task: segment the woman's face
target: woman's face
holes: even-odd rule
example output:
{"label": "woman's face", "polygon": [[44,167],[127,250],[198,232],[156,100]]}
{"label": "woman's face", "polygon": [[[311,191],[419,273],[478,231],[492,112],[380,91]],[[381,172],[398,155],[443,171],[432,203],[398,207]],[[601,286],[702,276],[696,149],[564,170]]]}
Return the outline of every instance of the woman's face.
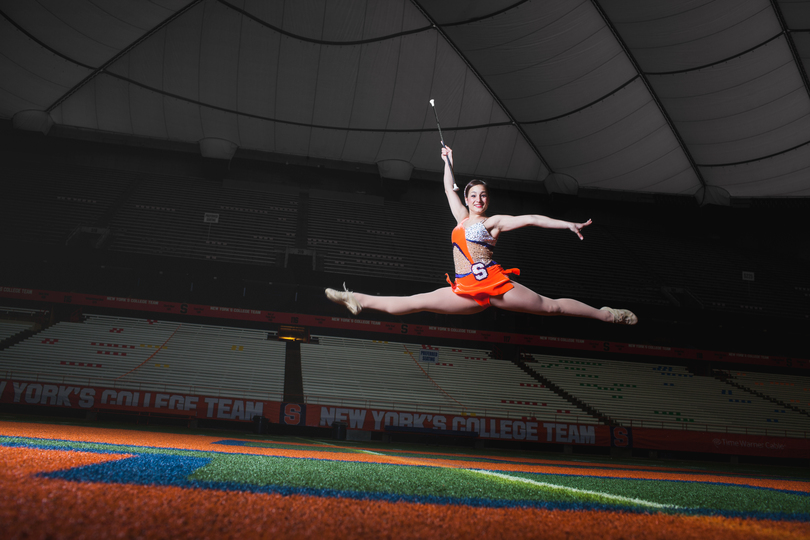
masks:
{"label": "woman's face", "polygon": [[488,194],[485,186],[481,185],[475,185],[468,190],[466,201],[468,207],[471,215],[477,214],[482,215],[486,212],[488,205]]}

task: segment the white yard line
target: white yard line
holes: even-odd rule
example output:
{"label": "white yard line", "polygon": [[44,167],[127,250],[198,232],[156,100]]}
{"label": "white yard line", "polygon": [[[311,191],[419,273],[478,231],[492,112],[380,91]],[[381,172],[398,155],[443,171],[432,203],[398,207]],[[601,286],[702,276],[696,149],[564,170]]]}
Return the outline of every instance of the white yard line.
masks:
{"label": "white yard line", "polygon": [[525,483],[542,487],[549,488],[578,493],[598,496],[619,501],[657,508],[681,508],[675,505],[662,504],[639,499],[586,490],[553,484],[541,482],[521,477],[515,477],[490,471],[477,469],[465,469],[465,470],[512,481]]}
{"label": "white yard line", "polygon": [[389,457],[385,454],[375,452],[363,449],[358,448],[354,448],[332,444],[322,441],[317,441],[309,439],[306,439],[299,437],[299,439],[307,441],[311,443],[339,448],[356,452],[360,452],[365,453],[382,456]]}

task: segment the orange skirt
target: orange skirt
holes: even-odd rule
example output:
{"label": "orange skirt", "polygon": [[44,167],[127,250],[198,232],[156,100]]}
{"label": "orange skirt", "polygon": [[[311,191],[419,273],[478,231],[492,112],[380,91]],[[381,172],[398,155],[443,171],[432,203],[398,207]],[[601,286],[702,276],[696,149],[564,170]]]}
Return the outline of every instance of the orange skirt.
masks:
{"label": "orange skirt", "polygon": [[508,274],[520,275],[520,270],[516,268],[510,269],[504,269],[499,265],[494,265],[486,268],[487,276],[484,280],[478,280],[474,274],[470,274],[456,279],[454,284],[446,274],[447,281],[451,286],[454,293],[472,298],[480,305],[486,307],[490,306],[490,296],[500,296],[515,287],[508,276]]}

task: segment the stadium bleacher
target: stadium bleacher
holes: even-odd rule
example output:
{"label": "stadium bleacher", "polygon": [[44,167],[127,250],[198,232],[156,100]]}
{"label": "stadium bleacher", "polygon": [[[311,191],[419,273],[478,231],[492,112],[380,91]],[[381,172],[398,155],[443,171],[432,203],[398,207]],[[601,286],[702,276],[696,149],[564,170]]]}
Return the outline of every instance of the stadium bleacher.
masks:
{"label": "stadium bleacher", "polygon": [[283,393],[285,348],[284,343],[268,339],[265,331],[141,319],[92,315],[83,322],[60,322],[15,345],[0,352],[0,377],[66,384],[97,385],[133,390],[144,389],[280,401]]}
{"label": "stadium bleacher", "polygon": [[810,418],[740,389],[714,377],[696,376],[683,367],[671,365],[560,357],[534,354],[534,363],[527,364],[539,374],[571,393],[612,419],[619,425],[736,433],[767,433],[773,435],[806,437],[810,429]]}
{"label": "stadium bleacher", "polygon": [[[308,402],[350,404],[356,406],[398,407],[408,410],[505,417],[556,420],[564,419],[571,422],[596,423],[595,419],[541,385],[511,362],[489,358],[489,351],[325,336],[317,336],[319,344],[304,344],[301,351],[304,389]],[[435,352],[435,362],[420,361],[420,351],[425,349]]]}

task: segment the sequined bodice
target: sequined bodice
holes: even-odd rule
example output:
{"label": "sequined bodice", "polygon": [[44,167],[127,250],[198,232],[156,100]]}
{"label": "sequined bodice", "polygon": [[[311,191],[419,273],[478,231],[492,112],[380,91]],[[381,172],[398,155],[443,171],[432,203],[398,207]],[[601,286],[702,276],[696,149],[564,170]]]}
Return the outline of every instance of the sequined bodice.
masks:
{"label": "sequined bodice", "polygon": [[494,247],[497,241],[489,232],[484,225],[483,221],[477,222],[469,226],[465,230],[465,238],[469,241],[480,243],[484,243],[490,246]]}
{"label": "sequined bodice", "polygon": [[472,266],[479,263],[486,267],[497,263],[493,260],[493,252],[496,242],[482,222],[477,222],[470,225],[465,229],[462,222],[453,230],[453,254],[456,273],[457,278],[472,273]]}

